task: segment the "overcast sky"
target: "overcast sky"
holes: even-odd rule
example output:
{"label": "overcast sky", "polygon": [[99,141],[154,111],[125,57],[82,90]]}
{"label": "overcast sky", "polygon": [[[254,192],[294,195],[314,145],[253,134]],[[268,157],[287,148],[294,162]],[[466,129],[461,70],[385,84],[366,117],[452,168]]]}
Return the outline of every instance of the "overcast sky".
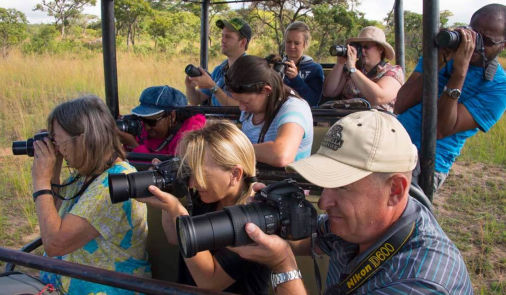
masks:
{"label": "overcast sky", "polygon": [[[471,16],[474,11],[483,6],[490,3],[500,3],[505,0],[441,0],[439,5],[441,10],[449,10],[453,12],[454,16],[450,18],[449,24],[457,22],[468,23]],[[48,17],[44,12],[36,11],[32,11],[36,4],[42,2],[39,0],[0,0],[0,7],[7,8],[14,8],[23,12],[27,17],[30,23],[52,22],[54,20]],[[364,12],[367,19],[383,21],[386,15],[392,8],[394,4],[395,0],[361,0],[361,5],[357,8]],[[423,8],[422,0],[404,0],[404,10],[408,10],[421,13]],[[94,7],[86,7],[84,13],[100,16],[100,0],[97,0],[97,5]]]}

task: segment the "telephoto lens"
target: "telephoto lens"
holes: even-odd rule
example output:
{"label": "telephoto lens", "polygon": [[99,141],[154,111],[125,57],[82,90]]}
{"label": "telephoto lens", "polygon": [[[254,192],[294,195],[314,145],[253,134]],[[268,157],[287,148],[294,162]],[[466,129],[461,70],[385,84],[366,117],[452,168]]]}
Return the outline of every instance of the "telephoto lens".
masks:
{"label": "telephoto lens", "polygon": [[447,48],[454,49],[458,48],[459,45],[461,41],[461,33],[458,31],[446,30],[442,30],[436,35],[435,40],[436,45],[440,48]]}
{"label": "telephoto lens", "polygon": [[339,56],[344,57],[342,56],[347,56],[347,46],[345,45],[334,45],[330,47],[329,52],[331,56]]}
{"label": "telephoto lens", "polygon": [[184,172],[178,175],[180,164],[180,159],[175,157],[156,165],[153,171],[144,171],[127,174],[117,174],[113,173],[109,175],[108,179],[110,198],[113,204],[126,201],[131,198],[141,198],[153,196],[148,189],[151,184],[163,191],[170,193],[179,198],[186,196],[188,189],[188,173]]}
{"label": "telephoto lens", "polygon": [[33,138],[30,138],[25,141],[14,141],[12,144],[12,149],[13,155],[27,155],[31,157],[35,156],[34,155],[34,149],[33,142],[37,140],[41,140],[48,136],[48,132],[41,132],[36,134],[35,134]]}
{"label": "telephoto lens", "polygon": [[185,69],[186,74],[191,77],[195,77],[203,75],[202,74],[198,68],[191,64],[188,64]]}
{"label": "telephoto lens", "polygon": [[251,222],[257,225],[267,234],[277,234],[284,239],[299,240],[308,237],[315,232],[317,215],[316,210],[310,202],[305,199],[304,191],[292,180],[286,180],[269,185],[255,194],[253,203],[226,207],[222,210],[196,216],[179,216],[176,220],[176,225],[180,250],[183,256],[187,258],[192,257],[198,252],[206,250],[214,250],[229,246],[239,246],[252,243],[244,229],[246,223]]}

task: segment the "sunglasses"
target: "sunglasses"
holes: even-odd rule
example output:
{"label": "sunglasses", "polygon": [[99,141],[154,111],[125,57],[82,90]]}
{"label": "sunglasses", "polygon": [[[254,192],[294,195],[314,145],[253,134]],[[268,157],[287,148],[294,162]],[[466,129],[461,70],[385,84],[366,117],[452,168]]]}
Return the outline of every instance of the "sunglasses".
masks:
{"label": "sunglasses", "polygon": [[269,85],[267,84],[269,83],[261,81],[244,84],[237,84],[233,83],[229,76],[225,74],[225,90],[229,92],[240,93],[257,93],[261,92],[261,91],[265,85]]}
{"label": "sunglasses", "polygon": [[166,117],[165,115],[154,119],[141,118],[141,119],[143,122],[145,124],[151,127],[157,126],[156,125],[158,122],[159,121]]}
{"label": "sunglasses", "polygon": [[483,43],[484,46],[490,47],[494,46],[499,45],[506,42],[506,40],[499,41],[495,41],[489,37],[481,33],[474,29],[474,28],[471,27],[469,28],[476,32],[481,36]]}

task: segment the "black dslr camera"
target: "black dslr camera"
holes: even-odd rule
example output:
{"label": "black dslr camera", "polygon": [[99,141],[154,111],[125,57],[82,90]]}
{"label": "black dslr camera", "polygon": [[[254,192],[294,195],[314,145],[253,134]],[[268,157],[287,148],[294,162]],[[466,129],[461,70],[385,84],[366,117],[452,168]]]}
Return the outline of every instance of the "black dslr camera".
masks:
{"label": "black dslr camera", "polygon": [[185,68],[185,72],[188,76],[193,77],[201,76],[202,74],[198,68],[191,64],[188,64]]}
{"label": "black dslr camera", "polygon": [[[346,45],[333,45],[329,48],[329,52],[331,56],[335,56],[346,57],[347,55],[348,50]],[[356,48],[357,52],[357,58],[360,59],[362,55],[362,46],[358,43],[350,43],[350,45]]]}
{"label": "black dslr camera", "polygon": [[[457,30],[443,29],[436,35],[435,40],[437,47],[442,48],[457,49],[462,39],[461,32]],[[477,31],[475,46],[475,50],[480,50],[483,46],[483,39],[481,35]],[[464,27],[462,28],[471,29],[468,27]]]}
{"label": "black dslr camera", "polygon": [[125,201],[131,198],[142,198],[152,196],[148,189],[149,185],[153,185],[159,188],[163,191],[168,192],[179,198],[185,197],[188,191],[188,186],[189,173],[184,169],[178,174],[180,167],[180,158],[174,157],[155,166],[154,170],[137,172],[128,174],[109,174],[108,182],[111,201],[113,204]]}
{"label": "black dslr camera", "polygon": [[116,120],[116,124],[119,130],[130,134],[135,136],[139,136],[141,134],[142,130],[142,120],[138,116],[131,114],[130,115],[126,115],[121,118]]}
{"label": "black dslr camera", "polygon": [[272,68],[280,75],[283,80],[285,76],[286,64],[287,60],[288,62],[288,57],[284,55],[282,59],[279,55],[271,54],[264,58],[267,60],[268,64],[272,65]]}
{"label": "black dslr camera", "polygon": [[12,151],[14,155],[27,155],[31,157],[35,156],[34,155],[34,148],[33,143],[38,140],[42,140],[49,135],[48,132],[41,132],[34,135],[33,138],[30,138],[25,141],[14,141],[12,144]]}
{"label": "black dslr camera", "polygon": [[218,211],[196,216],[178,216],[176,222],[179,246],[182,254],[186,258],[195,256],[198,251],[219,249],[228,246],[239,246],[252,243],[244,229],[246,222],[251,222],[257,225],[267,234],[276,234],[284,239],[293,240],[299,240],[310,236],[316,230],[317,216],[316,210],[310,202],[305,199],[304,191],[296,185],[294,180],[289,179],[269,185],[255,194],[253,202],[249,204],[225,207],[222,211]]}

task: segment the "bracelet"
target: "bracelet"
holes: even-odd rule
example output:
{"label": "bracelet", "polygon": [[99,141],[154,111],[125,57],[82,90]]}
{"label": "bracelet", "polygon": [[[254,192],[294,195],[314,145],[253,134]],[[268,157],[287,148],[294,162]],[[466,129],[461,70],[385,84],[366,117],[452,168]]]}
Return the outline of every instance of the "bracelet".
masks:
{"label": "bracelet", "polygon": [[211,93],[214,94],[218,91],[219,88],[217,84],[215,84],[210,90]]}
{"label": "bracelet", "polygon": [[36,201],[37,197],[41,196],[39,195],[48,194],[53,195],[53,194],[52,190],[46,189],[41,189],[43,190],[39,190],[33,193],[32,195],[34,202]]}
{"label": "bracelet", "polygon": [[272,288],[274,289],[280,284],[285,283],[292,280],[298,279],[302,279],[302,276],[299,269],[295,269],[297,270],[292,270],[287,272],[281,273],[271,273],[271,280]]}

